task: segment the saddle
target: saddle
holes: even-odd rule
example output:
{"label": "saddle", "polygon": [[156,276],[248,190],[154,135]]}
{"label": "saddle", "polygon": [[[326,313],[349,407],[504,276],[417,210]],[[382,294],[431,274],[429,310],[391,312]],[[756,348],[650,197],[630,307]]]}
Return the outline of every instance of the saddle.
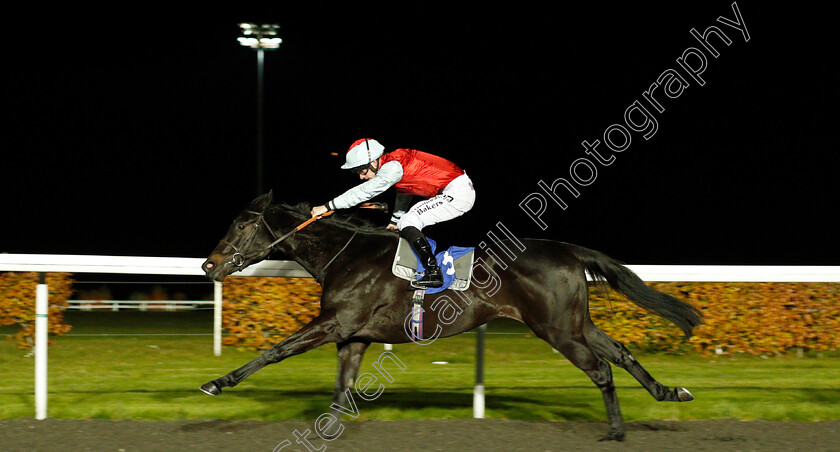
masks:
{"label": "saddle", "polygon": [[[469,288],[473,270],[474,248],[469,248],[452,246],[446,250],[435,254],[444,277],[444,285],[439,288],[430,288],[424,291],[429,294],[436,293],[448,289],[463,291]],[[392,268],[392,273],[399,278],[409,281],[417,279],[417,275],[425,270],[406,239],[400,237]],[[437,245],[432,239],[428,239],[434,253]]]}

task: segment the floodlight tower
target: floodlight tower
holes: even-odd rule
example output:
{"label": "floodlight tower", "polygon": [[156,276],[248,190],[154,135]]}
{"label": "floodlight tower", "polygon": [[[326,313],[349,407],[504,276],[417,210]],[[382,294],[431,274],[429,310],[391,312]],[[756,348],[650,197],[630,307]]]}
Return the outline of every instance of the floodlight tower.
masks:
{"label": "floodlight tower", "polygon": [[257,132],[256,183],[257,195],[262,194],[264,189],[263,176],[263,89],[264,55],[265,50],[275,50],[279,48],[283,40],[276,35],[280,25],[272,24],[239,23],[243,35],[237,38],[241,45],[255,49],[257,53]]}

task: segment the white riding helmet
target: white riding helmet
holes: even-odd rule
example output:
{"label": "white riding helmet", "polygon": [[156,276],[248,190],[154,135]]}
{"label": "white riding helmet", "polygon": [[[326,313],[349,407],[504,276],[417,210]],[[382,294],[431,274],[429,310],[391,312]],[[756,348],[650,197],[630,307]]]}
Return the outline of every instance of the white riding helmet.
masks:
{"label": "white riding helmet", "polygon": [[341,169],[350,169],[357,168],[370,163],[384,154],[384,147],[376,140],[368,138],[362,138],[354,142],[347,151],[345,164],[341,166]]}

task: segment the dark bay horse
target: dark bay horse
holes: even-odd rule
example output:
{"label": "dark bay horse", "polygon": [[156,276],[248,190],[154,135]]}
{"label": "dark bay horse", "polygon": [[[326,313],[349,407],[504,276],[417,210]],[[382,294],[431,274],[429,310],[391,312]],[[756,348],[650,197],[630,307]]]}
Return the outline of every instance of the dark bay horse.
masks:
{"label": "dark bay horse", "polygon": [[[242,367],[203,385],[202,391],[217,396],[223,387],[233,387],[261,368],[327,343],[337,343],[339,367],[333,402],[342,408],[347,401],[346,392],[352,388],[365,351],[371,343],[406,343],[412,340],[406,333],[404,322],[410,314],[413,292],[406,290],[407,282],[392,275],[391,268],[398,241],[397,235],[384,229],[367,227],[334,216],[321,219],[302,229],[296,228],[310,218],[308,209],[272,203],[271,192],[257,198],[239,214],[227,233],[202,266],[209,279],[220,281],[232,273],[264,259],[274,250],[296,260],[322,285],[321,313],[304,327]],[[594,325],[589,314],[586,272],[626,296],[636,304],[673,322],[688,336],[700,321],[699,311],[689,304],[650,288],[631,271],[617,261],[599,252],[561,242],[525,239],[520,242],[524,248],[514,261],[501,263],[485,252],[476,249],[475,283],[459,297],[460,314],[454,317],[431,309],[435,295],[428,295],[424,307],[424,337],[437,330],[439,337],[457,335],[500,317],[512,318],[527,324],[538,337],[547,342],[588,375],[601,391],[606,405],[610,427],[604,439],[622,440],[625,432],[609,362],[628,371],[659,401],[691,401],[694,397],[682,387],[670,389],[654,379],[625,348]],[[494,278],[496,283],[489,291],[487,281]]]}

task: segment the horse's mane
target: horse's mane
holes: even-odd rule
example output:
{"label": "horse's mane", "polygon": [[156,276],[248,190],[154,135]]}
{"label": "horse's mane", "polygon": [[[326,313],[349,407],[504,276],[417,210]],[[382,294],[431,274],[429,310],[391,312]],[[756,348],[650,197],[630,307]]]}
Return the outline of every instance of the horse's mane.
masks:
{"label": "horse's mane", "polygon": [[[320,220],[348,230],[372,233],[392,234],[385,229],[387,222],[387,216],[381,212],[367,209],[352,208],[338,210],[333,214]],[[303,221],[311,217],[310,212],[312,205],[308,202],[300,202],[295,204],[279,203],[270,205],[269,208],[293,213]]]}

